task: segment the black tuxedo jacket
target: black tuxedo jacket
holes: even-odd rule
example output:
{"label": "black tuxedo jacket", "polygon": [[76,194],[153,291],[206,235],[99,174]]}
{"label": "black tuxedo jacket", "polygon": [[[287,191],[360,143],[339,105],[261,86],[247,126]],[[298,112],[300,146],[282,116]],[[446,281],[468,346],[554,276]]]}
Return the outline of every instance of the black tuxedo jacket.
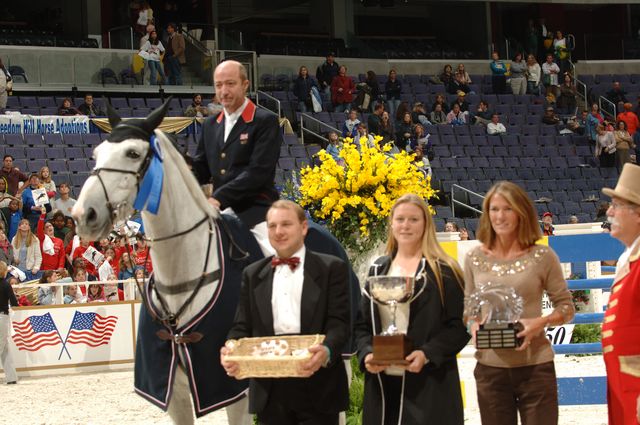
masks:
{"label": "black tuxedo jacket", "polygon": [[[275,394],[271,391],[276,379],[255,378],[250,380],[249,409],[251,413],[260,413],[268,403],[283,403],[289,406],[312,403],[316,411],[324,413],[343,411],[347,408],[349,401],[346,372],[341,357],[341,352],[350,335],[350,311],[348,291],[348,271],[346,263],[336,257],[307,250],[305,256],[303,289],[301,299],[301,334],[322,334],[326,336],[324,343],[332,351],[328,367],[321,367],[315,374],[308,378],[277,378],[279,391]],[[239,304],[234,323],[228,336],[230,340],[245,337],[261,337],[274,335],[271,300],[273,289],[273,271],[270,257],[251,264],[244,270]]]}
{"label": "black tuxedo jacket", "polygon": [[269,206],[279,197],[274,185],[275,171],[283,138],[277,117],[271,113],[258,109],[254,103],[250,101],[232,129],[226,142],[224,141],[225,119],[223,111],[208,118],[203,123],[196,153],[193,162],[193,169],[200,184],[213,183],[213,197],[221,202],[221,209],[231,207],[240,218],[250,227],[264,220]]}

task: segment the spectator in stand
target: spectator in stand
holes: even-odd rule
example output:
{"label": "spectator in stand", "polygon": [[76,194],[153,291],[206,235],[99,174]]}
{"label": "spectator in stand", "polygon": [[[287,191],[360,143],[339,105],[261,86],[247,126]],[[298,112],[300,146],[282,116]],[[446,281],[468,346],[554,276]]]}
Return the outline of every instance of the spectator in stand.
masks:
{"label": "spectator in stand", "polygon": [[548,106],[546,109],[542,119],[542,123],[549,125],[556,125],[560,123],[561,121],[559,117],[555,114],[553,107]]}
{"label": "spectator in stand", "polygon": [[404,101],[400,103],[400,104],[396,110],[394,124],[396,127],[401,124],[404,119],[404,117],[407,112],[411,113],[408,102]]}
{"label": "spectator in stand", "polygon": [[58,109],[57,114],[58,115],[62,116],[66,116],[81,115],[80,111],[76,108],[73,106],[73,102],[71,98],[67,97],[62,102],[62,103]]}
{"label": "spectator in stand", "polygon": [[465,81],[464,74],[462,74],[457,72],[454,74],[454,78],[452,83],[453,93],[457,93],[461,91],[464,93],[475,94],[471,90],[469,86]]}
{"label": "spectator in stand", "polygon": [[469,232],[468,231],[465,227],[461,227],[460,229],[459,227],[459,236],[461,241],[465,241],[470,240]]}
{"label": "spectator in stand", "polygon": [[462,76],[462,80],[464,84],[469,85],[473,83],[468,73],[465,69],[464,63],[460,63],[457,68],[456,70],[456,74],[458,74]]}
{"label": "spectator in stand", "polygon": [[340,156],[341,147],[341,143],[337,133],[333,131],[329,132],[327,137],[328,139],[328,143],[326,149],[327,153],[332,156],[335,162],[339,165],[344,165],[344,160]]}
{"label": "spectator in stand", "polygon": [[51,222],[53,226],[54,237],[61,239],[63,241],[65,240],[66,236],[71,230],[65,226],[65,217],[62,211],[57,210],[53,214]]}
{"label": "spectator in stand", "polygon": [[78,110],[82,115],[86,115],[90,117],[102,117],[106,116],[105,112],[98,107],[94,102],[93,95],[90,93],[86,93],[84,97],[84,103],[79,106]]}
{"label": "spectator in stand", "polygon": [[417,144],[413,152],[415,156],[414,159],[414,163],[418,168],[425,176],[430,178],[432,175],[432,170],[428,156],[424,154],[424,150],[427,150],[426,145]]}
{"label": "spectator in stand", "polygon": [[9,240],[12,240],[16,233],[18,229],[19,223],[23,218],[22,209],[22,200],[19,198],[13,198],[9,203],[8,207],[2,209],[2,214],[3,222]]}
{"label": "spectator in stand", "polygon": [[181,65],[186,63],[185,52],[185,43],[184,36],[176,31],[176,24],[170,22],[167,26],[168,40],[164,59],[169,76],[169,84],[174,85],[182,85],[182,78]]}
{"label": "spectator in stand", "polygon": [[586,128],[588,116],[588,112],[584,109],[581,113],[580,117],[574,116],[570,117],[567,122],[567,128],[573,132],[580,135],[585,135]]}
{"label": "spectator in stand", "polygon": [[15,259],[14,251],[13,247],[7,238],[5,231],[0,231],[0,261],[4,262],[7,265],[14,265]]}
{"label": "spectator in stand", "polygon": [[503,61],[500,60],[498,52],[493,51],[492,56],[492,62],[490,63],[490,67],[492,74],[492,86],[494,94],[504,94],[506,91],[506,78],[507,68]]}
{"label": "spectator in stand", "polygon": [[523,56],[521,52],[517,52],[514,57],[511,64],[510,69],[511,76],[510,83],[512,89],[513,95],[522,95],[526,94],[527,82],[526,74],[527,70],[527,64],[523,60]]}
{"label": "spectator in stand", "polygon": [[82,293],[78,289],[78,285],[66,285],[64,288],[64,293],[63,304],[76,304],[82,302]]}
{"label": "spectator in stand", "polygon": [[48,197],[52,200],[56,194],[56,184],[52,179],[50,169],[46,166],[42,166],[38,174],[42,185],[45,189]]}
{"label": "spectator in stand", "polygon": [[499,115],[494,113],[491,118],[491,122],[487,124],[487,133],[490,135],[499,135],[506,134],[506,127],[500,122]]}
{"label": "spectator in stand", "polygon": [[[29,184],[27,188],[22,191],[23,217],[30,222],[32,231],[36,229],[41,212],[41,207],[37,205],[32,192],[37,189],[43,188],[40,181],[38,174],[32,174],[29,179]],[[49,201],[45,206],[47,213],[51,211],[51,204]]]}
{"label": "spectator in stand", "polygon": [[371,92],[370,95],[371,97],[369,109],[373,111],[374,103],[380,99],[380,92],[379,85],[376,74],[372,70],[368,70],[366,74],[366,78],[364,82],[369,86]]}
{"label": "spectator in stand", "polygon": [[97,271],[95,266],[85,258],[82,256],[91,244],[87,239],[79,238],[80,245],[73,250],[72,258],[74,266],[76,265],[76,259],[83,261],[79,264],[87,271],[87,273],[93,276],[97,276]]}
{"label": "spectator in stand", "polygon": [[27,280],[38,279],[41,275],[42,255],[40,249],[40,244],[38,238],[32,233],[28,220],[22,219],[19,223],[17,232],[12,241],[12,245],[14,250],[16,266],[26,275]]}
{"label": "spectator in stand", "polygon": [[[313,111],[312,96],[312,89],[318,90],[318,85],[314,78],[309,75],[307,67],[300,66],[298,76],[294,82],[293,91],[298,100],[298,108],[299,112],[305,113],[308,111]],[[317,94],[319,97],[319,92]]]}
{"label": "spectator in stand", "polygon": [[[92,275],[88,274],[88,272],[82,266],[82,262],[78,261],[79,265],[73,268],[73,281],[78,283],[82,283],[84,284],[80,287],[84,287],[86,282],[91,282],[96,281],[96,277]],[[98,285],[101,286],[103,285]]]}
{"label": "spectator in stand", "polygon": [[21,171],[16,167],[13,166],[13,157],[10,155],[5,155],[2,161],[2,167],[0,170],[0,178],[4,178],[7,183],[7,191],[11,195],[16,196],[18,192],[23,190],[26,187],[24,186],[19,191],[18,187],[21,182],[26,183],[29,178],[26,174]]}
{"label": "spectator in stand", "polygon": [[[42,286],[38,288],[38,301],[40,305],[50,305],[54,304],[54,300],[55,294],[61,289],[56,286]],[[60,275],[57,270],[48,270],[43,272],[39,278],[39,284],[52,284],[56,282],[60,279]]]}
{"label": "spectator in stand", "polygon": [[540,35],[536,26],[533,19],[528,19],[528,26],[526,31],[526,35],[525,48],[527,53],[535,55],[537,54],[538,50],[539,39]]}
{"label": "spectator in stand", "polygon": [[461,112],[468,112],[469,110],[469,104],[465,99],[466,95],[464,91],[458,91],[456,100],[452,103],[451,107],[453,108],[453,106],[457,104],[459,107]]}
{"label": "spectator in stand", "polygon": [[120,258],[118,270],[118,280],[125,280],[133,277],[135,272],[135,265],[131,260],[129,252],[123,252]]}
{"label": "spectator in stand", "polygon": [[542,78],[543,84],[545,88],[545,94],[553,94],[557,99],[558,93],[558,89],[559,81],[558,76],[560,72],[560,68],[553,60],[553,54],[546,54],[546,60],[542,66]]}
{"label": "spectator in stand", "polygon": [[639,126],[640,128],[640,122],[637,115],[632,111],[632,104],[628,102],[623,104],[624,111],[617,114],[617,121],[624,121],[627,127],[629,134],[633,137],[636,133]]}
{"label": "spectator in stand", "polygon": [[559,65],[561,74],[566,74],[569,70],[568,64],[569,52],[566,41],[562,31],[557,30],[553,42],[553,47],[555,55],[556,60]]}
{"label": "spectator in stand", "polygon": [[354,108],[349,111],[348,119],[343,123],[342,130],[342,138],[346,137],[355,138],[357,135],[357,128],[360,123],[357,112],[355,108]]}
{"label": "spectator in stand", "polygon": [[401,102],[401,82],[397,78],[397,74],[395,69],[391,69],[389,72],[387,81],[385,83],[385,91],[387,103],[387,109],[390,115],[394,117]]}
{"label": "spectator in stand", "polygon": [[431,110],[435,112],[436,106],[436,105],[440,104],[442,112],[447,113],[451,110],[448,104],[446,103],[444,94],[438,93],[436,96],[434,103],[432,106]]}
{"label": "spectator in stand", "polygon": [[425,109],[423,102],[416,102],[411,113],[412,115],[412,121],[415,123],[419,123],[423,125],[432,125],[428,118],[428,114]]}
{"label": "spectator in stand", "polygon": [[447,115],[447,123],[454,126],[466,125],[468,121],[468,112],[461,112],[459,103],[454,103],[451,111]]}
{"label": "spectator in stand", "polygon": [[138,17],[136,21],[136,32],[139,34],[144,35],[147,26],[154,23],[153,11],[148,1],[142,1],[142,2],[138,11]]}
{"label": "spectator in stand", "polygon": [[388,143],[393,141],[394,137],[394,127],[389,114],[387,111],[383,111],[381,118],[380,127],[380,133],[378,136],[382,137],[382,141],[381,146]]}
{"label": "spectator in stand", "polygon": [[53,224],[45,221],[45,214],[42,214],[39,221],[37,229],[37,236],[40,242],[41,256],[42,254],[41,270],[54,270],[63,269],[65,266],[65,252],[63,240],[59,238],[55,237]]}
{"label": "spectator in stand", "polygon": [[620,82],[616,81],[612,83],[612,89],[606,93],[606,97],[609,101],[613,103],[619,111],[623,110],[623,104],[628,102],[626,96],[626,92],[622,88]]}
{"label": "spectator in stand", "polygon": [[[87,291],[87,302],[105,302],[106,298],[104,292],[104,286],[101,284],[89,284]],[[82,269],[79,270],[83,273],[85,272]],[[77,273],[80,274],[80,272]]]}
{"label": "spectator in stand", "polygon": [[159,84],[167,84],[167,78],[161,61],[163,53],[165,53],[165,48],[159,38],[155,30],[149,34],[149,40],[141,47],[140,52],[144,54],[145,63],[148,67],[149,71],[149,84],[155,87],[158,73],[160,77]]}
{"label": "spectator in stand", "polygon": [[381,118],[384,111],[384,104],[380,102],[377,102],[374,107],[373,112],[369,116],[367,122],[370,133],[376,135],[380,135],[380,130]]}
{"label": "spectator in stand", "polygon": [[588,136],[591,141],[596,141],[596,134],[597,136],[596,130],[598,126],[604,124],[604,118],[600,115],[599,110],[597,104],[593,104],[590,112],[587,118],[585,132]]}
{"label": "spectator in stand", "polygon": [[439,76],[440,80],[445,87],[446,92],[451,94],[455,94],[456,90],[454,84],[455,77],[452,68],[451,64],[445,64],[443,71]]}
{"label": "spectator in stand", "polygon": [[493,114],[489,109],[489,105],[486,101],[482,100],[479,104],[476,113],[473,118],[476,125],[488,125],[491,121]]}
{"label": "spectator in stand", "polygon": [[367,141],[366,142],[369,147],[373,147],[375,139],[372,135],[368,133],[368,129],[366,124],[364,123],[360,123],[357,127],[357,134],[355,139],[357,142],[358,146],[360,146],[362,142],[362,138],[363,138]]}
{"label": "spectator in stand", "polygon": [[332,80],[331,87],[331,94],[335,112],[343,112],[348,111],[351,107],[351,103],[353,99],[353,93],[356,91],[354,82],[350,77],[345,74],[347,70],[345,66],[339,66],[338,75]]}
{"label": "spectator in stand", "polygon": [[8,83],[12,82],[10,74],[0,59],[0,113],[4,113],[6,106],[8,98]]}
{"label": "spectator in stand", "polygon": [[138,233],[136,236],[136,241],[137,243],[135,247],[134,256],[133,260],[136,265],[144,267],[146,271],[150,274],[153,270],[151,258],[149,254],[149,246],[147,245],[147,241],[143,233]]}
{"label": "spectator in stand", "polygon": [[529,54],[527,57],[527,94],[534,94],[539,95],[541,90],[540,91],[541,73],[541,68],[535,58],[534,54]]}
{"label": "spectator in stand", "polygon": [[8,186],[6,178],[2,177],[0,177],[0,209],[6,208],[10,205],[9,204],[12,199],[19,199],[14,196],[11,195],[8,191]]}
{"label": "spectator in stand", "polygon": [[396,130],[395,137],[396,145],[399,150],[405,150],[406,148],[411,146],[414,124],[411,119],[411,113],[406,111],[400,123],[396,126]]}
{"label": "spectator in stand", "polygon": [[64,216],[71,216],[71,211],[76,202],[76,200],[70,197],[70,187],[68,183],[64,182],[60,184],[58,190],[59,198],[54,199],[51,203],[51,207],[52,211],[61,211]]}
{"label": "spectator in stand", "polygon": [[209,109],[202,104],[202,94],[194,94],[192,98],[192,102],[186,109],[184,113],[186,117],[205,117],[209,115]]}
{"label": "spectator in stand", "polygon": [[443,111],[443,107],[441,103],[436,103],[433,110],[430,114],[430,120],[432,124],[447,124],[447,114]]}
{"label": "spectator in stand", "polygon": [[450,221],[449,221],[445,223],[444,233],[445,232],[458,232],[459,230],[457,223]]}
{"label": "spectator in stand", "polygon": [[212,101],[206,106],[209,110],[209,115],[213,115],[223,111],[224,108],[217,97],[217,96],[214,92],[212,99]]}
{"label": "spectator in stand", "polygon": [[579,222],[578,217],[574,215],[572,215],[569,217],[568,224],[578,224]]}
{"label": "spectator in stand", "polygon": [[322,64],[316,69],[316,78],[321,90],[323,90],[327,99],[331,99],[331,86],[334,78],[338,75],[339,71],[339,66],[334,60],[334,53],[329,53],[326,58],[326,61]]}
{"label": "spectator in stand", "polygon": [[572,115],[576,113],[577,103],[577,90],[572,78],[570,74],[566,73],[564,76],[564,80],[561,86],[560,85],[559,96],[557,102],[559,113],[566,115]]}
{"label": "spectator in stand", "polygon": [[545,212],[542,217],[542,229],[543,235],[548,236],[553,236],[554,234],[553,219],[553,214],[550,212]]}
{"label": "spectator in stand", "polygon": [[146,31],[144,36],[142,37],[141,37],[139,45],[141,49],[147,41],[148,41],[150,37],[150,33],[153,31],[155,31],[155,26],[152,24],[148,24],[146,27]]}
{"label": "spectator in stand", "polygon": [[626,123],[623,121],[618,121],[616,125],[616,130],[614,131],[614,135],[616,142],[616,152],[615,150],[616,168],[620,174],[624,165],[624,164],[631,161],[630,155],[632,150],[634,150],[636,146],[634,145],[633,140],[627,129]]}
{"label": "spectator in stand", "polygon": [[[431,142],[429,141],[430,135],[426,133],[424,127],[420,124],[416,124],[413,131],[412,140],[411,150],[415,150],[417,146],[421,146],[425,149],[422,150],[428,155],[431,150]],[[433,156],[432,157],[429,159],[433,159]]]}

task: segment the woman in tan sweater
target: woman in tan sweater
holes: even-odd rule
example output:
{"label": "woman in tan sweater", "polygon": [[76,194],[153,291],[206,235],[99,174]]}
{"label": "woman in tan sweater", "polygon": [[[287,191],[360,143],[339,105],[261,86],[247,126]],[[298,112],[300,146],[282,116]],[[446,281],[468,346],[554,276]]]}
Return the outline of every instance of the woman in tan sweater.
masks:
{"label": "woman in tan sweater", "polygon": [[[516,425],[519,411],[523,423],[541,425],[558,423],[557,385],[553,360],[554,353],[544,331],[545,327],[559,325],[570,321],[575,312],[570,293],[563,275],[558,257],[549,247],[535,244],[542,236],[533,204],[522,188],[512,183],[503,181],[495,184],[485,198],[477,235],[482,245],[469,252],[465,258],[465,292],[468,297],[480,285],[490,282],[513,287],[523,300],[523,311],[520,321],[525,329],[517,335],[525,340],[517,349],[483,349],[476,352],[477,365],[474,374],[476,379],[478,399],[482,423],[488,425]],[[552,313],[542,317],[542,292],[547,293],[554,306]],[[477,318],[466,318],[474,340],[478,327]]]}
{"label": "woman in tan sweater", "polygon": [[616,147],[615,156],[618,173],[620,173],[625,163],[631,162],[630,149],[636,149],[632,137],[628,131],[626,122],[619,120],[616,125],[616,130],[614,131],[614,135],[616,143]]}

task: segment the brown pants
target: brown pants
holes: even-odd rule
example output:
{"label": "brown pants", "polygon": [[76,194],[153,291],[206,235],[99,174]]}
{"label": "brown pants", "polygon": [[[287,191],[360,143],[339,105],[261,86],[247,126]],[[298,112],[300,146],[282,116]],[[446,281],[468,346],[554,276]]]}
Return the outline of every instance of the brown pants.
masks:
{"label": "brown pants", "polygon": [[558,425],[558,408],[557,385],[554,363],[549,362],[540,365],[511,368],[500,368],[477,364],[474,374],[476,380],[478,401],[482,425],[516,425],[519,411],[522,425]]}

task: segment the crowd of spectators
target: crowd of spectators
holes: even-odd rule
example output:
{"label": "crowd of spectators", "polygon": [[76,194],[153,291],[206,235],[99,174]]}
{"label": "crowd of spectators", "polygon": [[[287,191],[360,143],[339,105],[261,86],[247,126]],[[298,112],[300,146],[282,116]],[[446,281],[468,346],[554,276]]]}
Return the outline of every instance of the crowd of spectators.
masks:
{"label": "crowd of spectators", "polygon": [[[7,154],[3,160],[3,166],[0,170],[0,259],[7,264],[14,284],[36,280],[42,283],[58,283],[75,281],[84,283],[67,287],[43,286],[38,289],[38,304],[52,304],[56,298],[57,291],[64,291],[64,302],[123,300],[122,286],[116,283],[95,285],[101,287],[102,296],[90,295],[91,290],[85,287],[84,282],[96,280],[104,281],[128,279],[137,275],[143,278],[152,270],[151,260],[148,256],[148,248],[143,235],[138,234],[133,243],[128,245],[123,235],[113,233],[111,238],[98,241],[84,241],[75,234],[74,222],[69,215],[76,201],[70,196],[70,186],[65,182],[55,183],[48,168],[44,166],[39,173],[28,176],[13,166],[13,158]],[[36,300],[22,299],[24,303],[32,303]],[[84,255],[87,251],[92,255]]]}

